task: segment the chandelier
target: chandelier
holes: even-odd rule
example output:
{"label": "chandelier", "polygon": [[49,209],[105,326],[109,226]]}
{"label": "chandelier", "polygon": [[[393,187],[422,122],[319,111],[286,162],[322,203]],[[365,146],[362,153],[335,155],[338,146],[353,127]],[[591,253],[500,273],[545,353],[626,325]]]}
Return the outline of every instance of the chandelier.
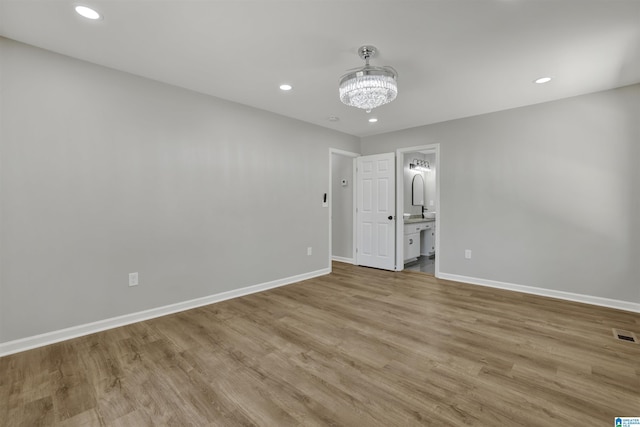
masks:
{"label": "chandelier", "polygon": [[397,95],[397,72],[391,67],[387,66],[381,67],[369,65],[369,59],[375,55],[377,50],[374,46],[361,46],[358,51],[359,56],[365,60],[365,66],[351,71],[341,77],[339,83],[339,88],[340,100],[346,105],[364,109],[368,112],[372,109],[393,101]]}

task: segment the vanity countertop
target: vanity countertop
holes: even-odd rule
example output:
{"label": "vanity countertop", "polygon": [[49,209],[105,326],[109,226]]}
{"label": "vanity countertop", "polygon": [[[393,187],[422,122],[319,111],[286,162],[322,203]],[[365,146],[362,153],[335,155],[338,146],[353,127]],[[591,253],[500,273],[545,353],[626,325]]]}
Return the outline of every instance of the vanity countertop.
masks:
{"label": "vanity countertop", "polygon": [[412,218],[406,219],[404,220],[404,224],[410,224],[426,222],[433,222],[437,219],[433,218],[424,218],[418,217],[416,218]]}

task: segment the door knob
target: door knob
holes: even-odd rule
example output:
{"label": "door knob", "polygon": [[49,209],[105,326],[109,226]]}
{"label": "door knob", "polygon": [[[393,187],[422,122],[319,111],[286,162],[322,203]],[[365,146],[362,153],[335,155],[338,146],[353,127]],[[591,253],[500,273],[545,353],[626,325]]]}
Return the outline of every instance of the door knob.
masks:
{"label": "door knob", "polygon": [[393,216],[389,215],[391,216],[388,216],[388,219],[391,220],[393,219]]}

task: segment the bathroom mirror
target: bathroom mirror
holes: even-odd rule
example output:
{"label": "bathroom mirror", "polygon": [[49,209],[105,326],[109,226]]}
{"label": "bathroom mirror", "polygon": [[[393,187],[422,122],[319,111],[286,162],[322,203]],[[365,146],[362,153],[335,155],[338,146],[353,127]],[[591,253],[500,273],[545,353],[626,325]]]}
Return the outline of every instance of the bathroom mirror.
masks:
{"label": "bathroom mirror", "polygon": [[424,206],[424,182],[423,177],[420,173],[414,176],[412,183],[412,205],[417,206]]}

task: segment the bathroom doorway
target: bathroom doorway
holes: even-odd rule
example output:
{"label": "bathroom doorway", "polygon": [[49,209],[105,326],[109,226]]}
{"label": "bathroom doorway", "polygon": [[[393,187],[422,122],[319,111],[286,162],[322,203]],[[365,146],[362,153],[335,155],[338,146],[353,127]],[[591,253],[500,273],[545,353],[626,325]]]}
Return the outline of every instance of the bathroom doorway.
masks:
{"label": "bathroom doorway", "polygon": [[439,174],[439,144],[427,145],[398,149],[396,153],[397,165],[397,190],[396,253],[396,264],[406,270],[419,271],[438,277],[439,273],[440,222],[439,211],[440,203]]}

